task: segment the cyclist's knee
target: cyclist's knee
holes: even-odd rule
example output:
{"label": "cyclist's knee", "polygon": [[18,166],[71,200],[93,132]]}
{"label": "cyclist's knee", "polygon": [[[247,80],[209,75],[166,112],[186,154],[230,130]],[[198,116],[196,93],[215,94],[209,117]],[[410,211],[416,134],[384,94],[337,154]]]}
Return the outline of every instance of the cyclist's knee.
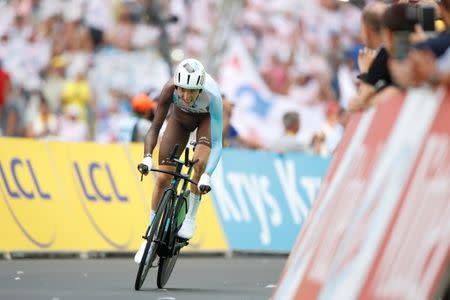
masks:
{"label": "cyclist's knee", "polygon": [[171,175],[166,174],[162,173],[159,173],[156,178],[156,183],[157,187],[161,188],[165,188],[170,183]]}

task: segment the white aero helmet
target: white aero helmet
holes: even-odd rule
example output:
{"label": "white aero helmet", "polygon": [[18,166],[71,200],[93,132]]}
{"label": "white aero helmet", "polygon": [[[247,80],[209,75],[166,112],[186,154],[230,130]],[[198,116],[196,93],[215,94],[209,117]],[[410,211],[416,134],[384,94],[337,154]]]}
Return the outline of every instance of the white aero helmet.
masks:
{"label": "white aero helmet", "polygon": [[187,89],[202,89],[205,81],[205,70],[201,62],[197,60],[192,58],[188,58],[180,62],[177,67],[175,71],[174,78],[174,82],[175,86],[178,86]]}

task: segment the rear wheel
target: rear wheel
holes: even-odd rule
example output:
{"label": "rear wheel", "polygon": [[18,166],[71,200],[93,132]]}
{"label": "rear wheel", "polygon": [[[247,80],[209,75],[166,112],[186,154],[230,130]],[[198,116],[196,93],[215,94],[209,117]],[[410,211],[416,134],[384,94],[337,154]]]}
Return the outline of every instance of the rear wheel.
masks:
{"label": "rear wheel", "polygon": [[[166,223],[165,222],[161,222],[163,218],[162,217],[168,202],[171,199],[173,192],[172,190],[167,190],[164,194],[156,212],[155,216],[150,227],[147,232],[147,244],[144,251],[138,270],[135,282],[135,290],[139,290],[142,286],[145,280],[149,270],[152,266],[152,264],[156,257],[157,251],[157,245],[154,241],[158,239],[157,235],[161,236],[164,230],[157,230],[160,224]],[[151,247],[152,243],[155,246]]]}

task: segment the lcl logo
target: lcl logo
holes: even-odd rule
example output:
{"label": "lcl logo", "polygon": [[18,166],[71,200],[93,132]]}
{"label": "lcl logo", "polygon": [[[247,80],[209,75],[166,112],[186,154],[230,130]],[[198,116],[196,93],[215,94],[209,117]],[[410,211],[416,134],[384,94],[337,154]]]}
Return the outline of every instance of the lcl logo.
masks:
{"label": "lcl logo", "polygon": [[[81,164],[77,162],[73,162],[74,175],[78,180],[79,185],[80,201],[85,212],[96,231],[103,239],[115,248],[121,250],[127,249],[132,241],[133,235],[132,230],[128,231],[128,236],[124,236],[118,233],[114,226],[117,225],[116,219],[122,214],[124,209],[131,209],[129,205],[129,197],[119,191],[118,186],[108,163],[91,162],[87,164]],[[96,209],[103,204],[101,212]],[[102,215],[108,214],[110,217],[105,219]],[[113,198],[118,199],[113,201]]]}
{"label": "lcl logo", "polygon": [[[16,157],[12,157],[9,162],[9,167],[6,161],[0,162],[0,177],[3,185],[0,184],[0,195],[2,195],[7,208],[16,224],[22,232],[32,243],[40,248],[49,248],[54,242],[56,238],[56,226],[51,218],[48,218],[55,210],[56,201],[52,201],[52,196],[43,186],[39,180],[45,179],[39,176],[41,174],[36,172],[40,168],[35,168],[29,159],[20,159]],[[28,211],[34,211],[35,217],[31,219],[26,216]],[[37,222],[44,226],[32,226]],[[20,199],[25,199],[28,201],[20,201]],[[33,200],[42,200],[40,201],[31,201]]]}
{"label": "lcl logo", "polygon": [[88,178],[83,177],[79,164],[76,162],[74,162],[74,168],[78,178],[81,188],[86,199],[92,201],[96,201],[100,199],[106,202],[110,202],[112,199],[112,195],[107,193],[100,190],[96,181],[96,174],[102,171],[106,172],[112,191],[117,199],[122,202],[128,202],[128,197],[121,194],[118,189],[110,168],[106,162],[103,167],[97,162],[93,162],[89,164],[88,169]]}
{"label": "lcl logo", "polygon": [[[0,161],[0,174],[2,178],[5,185],[6,190],[10,197],[16,199],[25,197],[24,198],[32,200],[38,195],[40,199],[47,200],[51,200],[51,195],[43,190],[39,182],[30,160],[25,160],[25,163],[21,160],[17,158],[12,158],[10,162],[10,172],[12,176],[13,182],[8,181],[5,170]],[[29,173],[33,181],[33,187],[25,187],[23,183],[20,180],[18,175],[19,169],[24,170]]]}

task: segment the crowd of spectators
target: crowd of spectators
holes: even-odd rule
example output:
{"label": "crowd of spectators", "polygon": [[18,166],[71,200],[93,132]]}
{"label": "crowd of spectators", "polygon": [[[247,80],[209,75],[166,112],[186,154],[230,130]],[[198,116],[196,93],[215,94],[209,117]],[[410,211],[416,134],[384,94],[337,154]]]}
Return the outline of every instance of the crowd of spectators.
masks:
{"label": "crowd of spectators", "polygon": [[[364,41],[365,48],[359,54],[359,63],[361,71],[358,93],[351,99],[350,111],[362,111],[366,110],[380,101],[409,88],[427,85],[431,87],[450,84],[449,52],[450,40],[450,0],[440,0],[438,1],[422,1],[412,4],[407,1],[400,1],[394,5],[387,5],[379,3],[366,6],[363,13],[363,29],[366,33]],[[424,13],[426,7],[432,7],[436,16],[436,20],[432,19],[427,22]]]}
{"label": "crowd of spectators", "polygon": [[[287,112],[280,119],[285,130],[280,137],[274,138],[270,144],[260,146],[277,152],[298,151],[326,156],[333,153],[342,137],[347,120],[347,110],[350,99],[356,92],[357,54],[361,46],[360,31],[361,7],[348,2],[331,0],[303,1],[272,1],[250,0],[245,2],[243,13],[239,15],[236,25],[238,31],[244,43],[263,79],[272,92],[295,104],[299,108],[295,114],[292,110]],[[291,119],[295,116],[299,124],[295,130],[287,128],[286,120]],[[304,139],[302,133],[304,129],[312,133]],[[312,109],[315,113],[313,118],[307,115]]]}
{"label": "crowd of spectators", "polygon": [[[208,40],[218,21],[225,1],[199,0],[175,0],[155,1],[133,0],[12,0],[0,2],[0,135],[78,141],[119,142],[132,140],[122,136],[132,135],[135,127],[130,125],[155,109],[156,104],[147,105],[148,111],[136,111],[132,105],[133,96],[149,90],[134,93],[112,86],[107,100],[100,101],[94,87],[97,79],[90,73],[96,62],[96,55],[104,49],[115,49],[129,53],[151,48],[160,50],[181,49],[185,56],[201,57],[208,48]],[[358,62],[358,50],[369,48],[375,51],[381,42],[374,46],[367,45],[361,30],[361,8],[368,3],[385,1],[359,1],[360,6],[337,0],[285,1],[245,0],[233,23],[234,32],[239,35],[252,57],[253,63],[272,92],[281,95],[301,106],[317,106],[322,111],[323,117],[318,124],[306,124],[302,115],[288,111],[282,119],[286,136],[298,137],[303,126],[315,126],[315,133],[310,140],[294,145],[298,138],[290,138],[286,144],[291,148],[321,155],[329,155],[336,149],[348,119],[347,109],[360,110],[367,99],[355,101],[355,97],[364,98],[358,88],[360,84]],[[283,152],[289,149],[275,149],[239,135],[228,122],[233,109],[232,101],[224,101],[224,137],[226,146],[247,147],[257,149],[263,148]],[[414,66],[424,80],[437,80],[438,76],[445,77],[445,72],[437,72],[448,65],[448,57],[439,63],[428,53],[429,66],[437,66],[432,70],[421,70]],[[411,55],[408,64],[394,66],[393,78],[402,77],[402,69],[411,68],[420,60]],[[157,100],[158,91],[152,91],[149,101]],[[177,60],[174,50],[166,58]],[[164,43],[167,33],[169,49]],[[401,82],[404,87],[412,82]],[[371,59],[367,59],[366,66],[371,64]]]}

